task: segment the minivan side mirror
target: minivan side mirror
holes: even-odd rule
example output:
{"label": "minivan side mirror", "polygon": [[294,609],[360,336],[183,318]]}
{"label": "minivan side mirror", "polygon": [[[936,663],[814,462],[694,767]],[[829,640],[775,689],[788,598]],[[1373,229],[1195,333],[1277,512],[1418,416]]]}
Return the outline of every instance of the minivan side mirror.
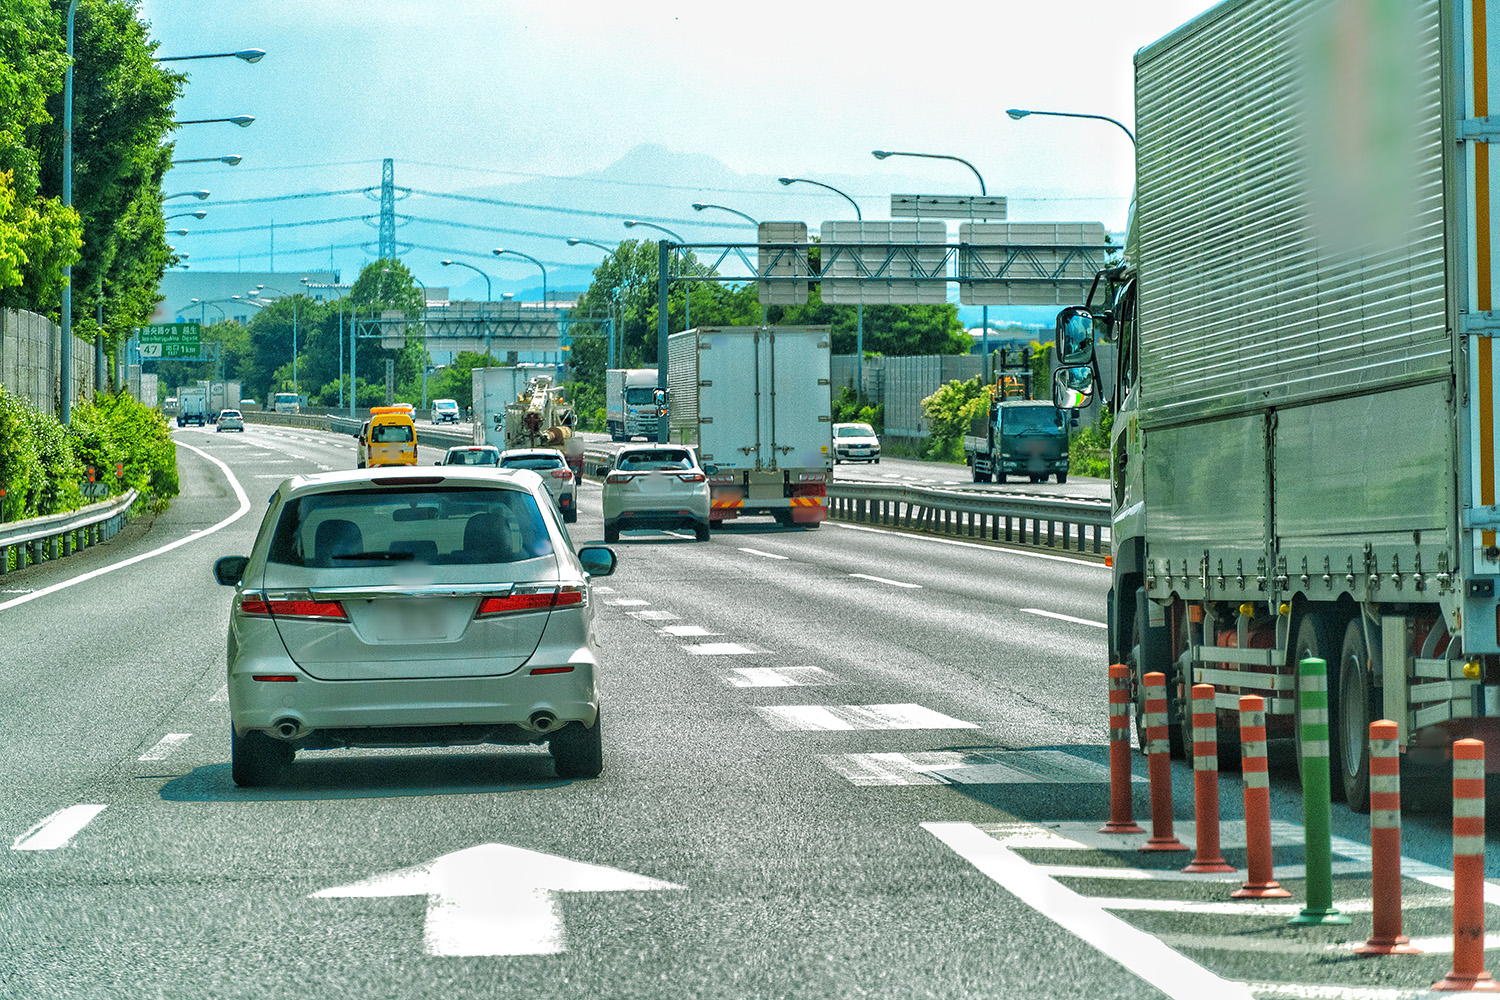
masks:
{"label": "minivan side mirror", "polygon": [[577,555],[584,570],[590,577],[611,575],[616,568],[617,558],[613,550],[604,546],[585,546],[577,550]]}
{"label": "minivan side mirror", "polygon": [[221,585],[228,586],[235,586],[241,582],[249,561],[247,556],[225,556],[215,562],[213,570],[216,581]]}
{"label": "minivan side mirror", "polygon": [[1052,397],[1054,406],[1060,410],[1066,409],[1074,410],[1086,407],[1092,403],[1094,391],[1094,376],[1092,366],[1086,365],[1060,367],[1054,371]]}
{"label": "minivan side mirror", "polygon": [[1090,365],[1094,358],[1095,328],[1095,318],[1086,306],[1073,306],[1061,311],[1056,318],[1056,352],[1059,365],[1073,366]]}

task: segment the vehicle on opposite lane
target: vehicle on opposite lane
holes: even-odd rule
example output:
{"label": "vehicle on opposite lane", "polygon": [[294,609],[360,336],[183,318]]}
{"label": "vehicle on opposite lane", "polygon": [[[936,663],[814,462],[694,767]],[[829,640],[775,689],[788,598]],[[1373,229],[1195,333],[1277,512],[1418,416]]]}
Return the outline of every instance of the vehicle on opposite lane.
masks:
{"label": "vehicle on opposite lane", "polygon": [[235,409],[225,409],[219,415],[216,427],[216,432],[221,432],[227,430],[233,430],[244,431],[244,421],[241,412]]}
{"label": "vehicle on opposite lane", "polygon": [[692,528],[698,541],[706,541],[710,536],[710,494],[706,476],[690,448],[650,444],[625,446],[618,451],[602,486],[602,498],[605,541],[617,541],[621,531],[638,528]]}
{"label": "vehicle on opposite lane", "polygon": [[880,463],[880,442],[872,426],[866,423],[854,422],[833,425],[834,455],[834,463],[857,461]]}
{"label": "vehicle on opposite lane", "polygon": [[503,468],[532,470],[541,477],[565,522],[572,523],[577,521],[576,486],[574,473],[561,452],[551,448],[533,449],[509,449],[499,454],[499,466]]}
{"label": "vehicle on opposite lane", "polygon": [[441,423],[458,423],[460,414],[458,403],[452,399],[438,399],[433,401],[430,416],[430,422],[434,425]]}
{"label": "vehicle on opposite lane", "polygon": [[574,551],[535,473],[451,468],[337,472],[295,477],[277,488],[250,555],[222,557],[213,567],[219,583],[236,587],[228,633],[228,680],[233,780],[242,786],[273,783],[285,775],[299,749],[547,743],[561,777],[594,777],[603,767],[589,577],[613,572],[614,552],[598,545]]}

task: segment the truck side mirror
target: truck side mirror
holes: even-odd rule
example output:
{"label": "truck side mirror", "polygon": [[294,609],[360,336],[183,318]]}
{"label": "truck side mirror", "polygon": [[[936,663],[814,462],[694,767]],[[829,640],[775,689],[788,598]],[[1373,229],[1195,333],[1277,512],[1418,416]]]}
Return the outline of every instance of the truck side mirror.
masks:
{"label": "truck side mirror", "polygon": [[1054,371],[1052,397],[1054,406],[1060,410],[1066,409],[1074,410],[1086,407],[1092,403],[1094,391],[1094,376],[1092,367],[1087,365],[1061,367]]}
{"label": "truck side mirror", "polygon": [[1056,318],[1056,351],[1059,364],[1067,366],[1086,366],[1091,364],[1094,358],[1094,341],[1095,319],[1086,306],[1073,306],[1061,311]]}

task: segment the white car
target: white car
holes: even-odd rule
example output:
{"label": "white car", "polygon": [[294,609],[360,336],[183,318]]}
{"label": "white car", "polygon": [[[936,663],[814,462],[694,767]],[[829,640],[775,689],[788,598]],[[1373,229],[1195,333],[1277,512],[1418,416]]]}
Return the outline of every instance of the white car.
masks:
{"label": "white car", "polygon": [[710,491],[706,476],[691,448],[671,445],[647,444],[620,448],[602,486],[602,497],[605,541],[618,541],[622,530],[642,528],[691,528],[699,542],[710,538]]}
{"label": "white car", "polygon": [[880,441],[870,424],[852,422],[850,423],[838,423],[833,426],[834,456],[835,463],[845,461],[880,462]]}
{"label": "white car", "polygon": [[241,785],[272,784],[284,777],[298,750],[364,747],[547,743],[560,778],[594,777],[602,768],[600,712],[589,578],[613,573],[616,556],[602,545],[573,549],[540,480],[533,473],[430,466],[335,472],[293,477],[276,489],[250,555],[219,558],[213,569],[219,583],[235,587],[228,631],[228,683],[233,781]]}
{"label": "white car", "polygon": [[461,445],[448,448],[443,461],[434,464],[443,465],[461,465],[499,467],[500,449],[490,445]]}
{"label": "white car", "polygon": [[226,409],[220,412],[216,425],[216,432],[222,432],[226,430],[237,430],[243,433],[245,428],[242,414],[236,409]]}
{"label": "white car", "polygon": [[458,404],[454,399],[438,399],[433,401],[431,411],[430,420],[433,425],[441,423],[455,423],[459,422],[460,412]]}
{"label": "white car", "polygon": [[577,510],[574,473],[562,453],[554,449],[508,449],[498,455],[499,468],[532,470],[543,480],[565,522],[572,523],[577,521]]}

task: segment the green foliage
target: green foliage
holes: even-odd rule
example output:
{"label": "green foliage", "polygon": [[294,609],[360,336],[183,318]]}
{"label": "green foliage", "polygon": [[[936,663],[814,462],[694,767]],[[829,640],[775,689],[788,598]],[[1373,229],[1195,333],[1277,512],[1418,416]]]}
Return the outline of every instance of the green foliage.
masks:
{"label": "green foliage", "polygon": [[453,398],[462,410],[472,405],[472,372],[475,368],[494,367],[499,366],[499,361],[491,355],[465,351],[457,354],[452,362],[437,372],[429,381],[429,399]]}
{"label": "green foliage", "polygon": [[929,423],[930,435],[924,450],[924,458],[941,461],[963,461],[962,437],[974,419],[988,404],[988,396],[980,378],[976,377],[965,381],[953,380],[939,387],[937,391],[921,401],[922,410]]}
{"label": "green foliage", "polygon": [[874,406],[862,405],[850,387],[843,387],[831,403],[834,423],[859,422],[870,424],[877,434],[883,433],[884,403]]}
{"label": "green foliage", "polygon": [[569,401],[578,417],[579,425],[578,430],[601,431],[605,429],[604,412],[605,414],[604,395],[601,388],[592,383],[571,381],[563,383],[564,398]]}
{"label": "green foliage", "polygon": [[1100,478],[1110,478],[1110,436],[1113,420],[1113,413],[1105,413],[1097,425],[1080,428],[1073,433],[1069,448],[1070,471],[1076,475]]}

